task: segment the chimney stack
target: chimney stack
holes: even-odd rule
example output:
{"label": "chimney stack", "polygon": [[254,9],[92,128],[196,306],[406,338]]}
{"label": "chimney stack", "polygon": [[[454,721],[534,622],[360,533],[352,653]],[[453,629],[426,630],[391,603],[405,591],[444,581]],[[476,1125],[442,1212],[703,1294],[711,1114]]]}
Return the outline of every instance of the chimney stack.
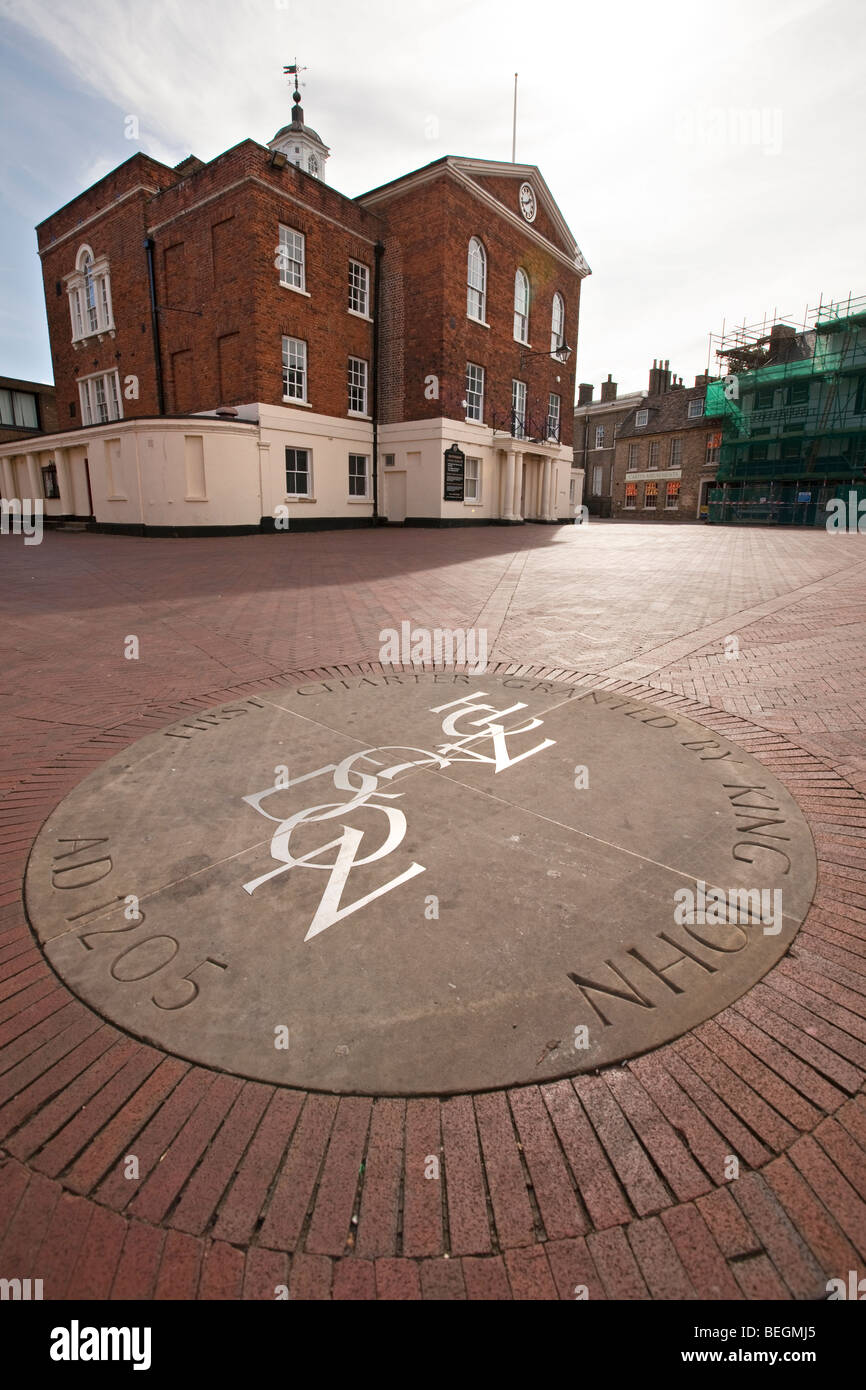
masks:
{"label": "chimney stack", "polygon": [[602,383],[601,388],[601,401],[602,403],[616,400],[617,394],[618,384],[612,381],[611,374],[608,375],[607,381]]}
{"label": "chimney stack", "polygon": [[588,383],[579,383],[578,406],[586,406],[592,404],[594,388],[592,384]]}

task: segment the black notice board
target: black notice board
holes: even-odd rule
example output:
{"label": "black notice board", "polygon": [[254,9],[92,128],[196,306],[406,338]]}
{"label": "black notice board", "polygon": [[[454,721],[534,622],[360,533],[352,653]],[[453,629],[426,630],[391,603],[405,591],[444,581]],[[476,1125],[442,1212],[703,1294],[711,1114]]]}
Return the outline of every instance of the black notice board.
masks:
{"label": "black notice board", "polygon": [[463,501],[465,494],[465,455],[456,444],[446,450],[444,456],[444,501]]}

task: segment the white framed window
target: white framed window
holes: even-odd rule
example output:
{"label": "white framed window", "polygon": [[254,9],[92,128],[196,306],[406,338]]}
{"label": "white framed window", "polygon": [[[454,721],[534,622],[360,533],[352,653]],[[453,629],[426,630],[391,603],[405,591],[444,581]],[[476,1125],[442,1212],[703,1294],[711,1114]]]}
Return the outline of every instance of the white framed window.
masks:
{"label": "white framed window", "polygon": [[682,464],[682,447],[683,443],[682,439],[677,438],[670,440],[669,468],[679,468]]}
{"label": "white framed window", "polygon": [[595,438],[595,449],[601,449],[605,447],[605,427],[601,425],[596,427]]}
{"label": "white framed window", "polygon": [[283,336],[282,343],[283,394],[284,399],[307,402],[307,345],[305,341]]}
{"label": "white framed window", "polygon": [[308,157],[308,172],[318,179],[320,172],[319,160],[314,153],[310,153]]}
{"label": "white framed window", "polygon": [[66,277],[67,290],[69,302],[73,344],[89,337],[109,333],[113,334],[115,329],[112,307],[108,261],[106,257],[95,259],[91,248],[86,245],[79,249],[73,273]]}
{"label": "white framed window", "polygon": [[636,509],[637,493],[637,482],[633,482],[625,484],[624,508],[632,510]]}
{"label": "white framed window", "polygon": [[561,399],[558,394],[550,393],[548,406],[546,438],[559,441],[560,436]]}
{"label": "white framed window", "polygon": [[529,280],[527,274],[522,268],[518,268],[515,277],[514,306],[514,339],[522,343],[528,343],[529,301]]}
{"label": "white framed window", "polygon": [[680,482],[672,480],[667,482],[665,505],[665,510],[674,510],[678,509],[680,488]]}
{"label": "white framed window", "polygon": [[551,332],[551,354],[562,348],[565,342],[565,314],[564,301],[561,295],[557,292],[553,295],[552,309]]}
{"label": "white framed window", "polygon": [[483,421],[484,381],[484,367],[468,362],[466,366],[466,392],[465,396],[466,420]]}
{"label": "white framed window", "polygon": [[639,446],[636,442],[628,445],[628,458],[627,467],[628,471],[636,471],[639,466]]}
{"label": "white framed window", "polygon": [[348,306],[350,311],[366,317],[369,317],[369,269],[367,265],[350,259],[349,264],[348,287]]}
{"label": "white framed window", "polygon": [[699,397],[689,401],[688,406],[688,419],[701,418],[704,413],[704,399]]}
{"label": "white framed window", "polygon": [[309,449],[285,447],[286,475],[286,495],[296,497],[312,497],[312,479],[311,456]]}
{"label": "white framed window", "polygon": [[78,381],[82,421],[84,425],[93,425],[121,419],[123,415],[121,403],[118,371],[96,374]]}
{"label": "white framed window", "polygon": [[526,410],[527,388],[525,381],[512,380],[512,436],[524,440],[526,427]]}
{"label": "white framed window", "polygon": [[705,461],[707,465],[716,465],[719,460],[719,453],[721,445],[721,432],[715,432],[707,435],[706,442],[706,456]]}
{"label": "white framed window", "polygon": [[467,457],[465,461],[464,484],[464,501],[477,503],[481,501],[481,489],[482,475],[480,459]]}
{"label": "white framed window", "polygon": [[660,441],[654,440],[649,443],[649,456],[647,466],[648,469],[655,470],[659,468],[660,448]]}
{"label": "white framed window", "polygon": [[369,456],[351,453],[349,454],[348,471],[349,493],[350,499],[366,499],[369,495]]}
{"label": "white framed window", "polygon": [[603,469],[602,465],[594,465],[592,476],[592,494],[595,496],[600,496],[602,492],[603,476]]}
{"label": "white framed window", "polygon": [[635,421],[636,427],[643,427],[647,425],[649,412],[645,409],[641,409],[637,411]]}
{"label": "white framed window", "polygon": [[280,224],[278,254],[280,285],[305,291],[305,238],[303,234],[290,227]]}
{"label": "white framed window", "polygon": [[348,362],[348,406],[350,414],[367,415],[367,397],[368,365],[366,360],[349,357]]}
{"label": "white framed window", "polygon": [[486,252],[482,243],[478,238],[473,237],[469,243],[467,266],[467,316],[479,322],[484,322],[486,311],[486,286],[487,264]]}

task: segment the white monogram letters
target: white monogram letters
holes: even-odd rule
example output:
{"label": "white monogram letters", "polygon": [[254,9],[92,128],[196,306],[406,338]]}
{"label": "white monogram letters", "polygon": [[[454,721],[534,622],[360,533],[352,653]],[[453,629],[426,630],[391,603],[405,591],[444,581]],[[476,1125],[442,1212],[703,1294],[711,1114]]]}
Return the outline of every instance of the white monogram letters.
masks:
{"label": "white monogram letters", "polygon": [[[328,871],[329,877],[305,937],[306,941],[426,870],[416,862],[381,886],[344,906],[343,897],[351,870],[386,857],[402,843],[408,825],[403,810],[391,804],[404,794],[379,789],[380,782],[390,783],[400,774],[415,768],[433,766],[441,769],[458,762],[477,762],[493,765],[495,774],[554,744],[549,738],[514,756],[507,741],[540,727],[542,720],[530,717],[520,726],[507,730],[500,721],[527,706],[520,702],[502,711],[481,702],[486,693],[482,691],[434,708],[431,713],[448,712],[442,722],[442,732],[456,741],[440,745],[436,752],[411,747],[385,746],[362,751],[292,779],[281,776],[273,785],[242,799],[275,825],[269,849],[278,866],[242,885],[252,895],[261,885],[296,868]],[[330,773],[335,790],[350,794],[347,800],[310,806],[289,815],[272,814],[263,804],[270,796],[279,796],[275,807],[283,805],[292,788]],[[293,831],[301,824],[339,820],[341,833],[319,846],[296,856],[290,848]],[[360,852],[365,831],[347,823],[351,815],[367,811],[378,812],[385,816],[388,830],[378,847],[364,856]],[[470,746],[486,739],[492,741],[492,756]],[[461,733],[457,723],[471,715],[483,716],[467,721],[472,732]],[[413,755],[387,765],[388,754]],[[375,765],[376,772],[367,771],[358,764]]]}

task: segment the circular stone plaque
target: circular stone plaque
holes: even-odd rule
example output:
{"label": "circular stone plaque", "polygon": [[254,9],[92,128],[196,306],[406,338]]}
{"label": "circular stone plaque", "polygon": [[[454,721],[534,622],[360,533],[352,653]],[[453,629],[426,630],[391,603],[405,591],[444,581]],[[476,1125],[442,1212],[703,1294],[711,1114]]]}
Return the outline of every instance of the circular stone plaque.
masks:
{"label": "circular stone plaque", "polygon": [[184,1058],[264,1081],[335,1092],[429,1094],[493,1088],[558,1077],[628,1058],[681,1034],[738,998],[786,952],[810,904],[817,870],[811,835],[795,801],[775,778],[742,750],[685,718],[612,693],[526,678],[447,673],[337,678],[226,704],[144,738],[100,767],[63,801],[38,834],[25,878],[28,914],[52,965],[78,995],[119,1027]]}

